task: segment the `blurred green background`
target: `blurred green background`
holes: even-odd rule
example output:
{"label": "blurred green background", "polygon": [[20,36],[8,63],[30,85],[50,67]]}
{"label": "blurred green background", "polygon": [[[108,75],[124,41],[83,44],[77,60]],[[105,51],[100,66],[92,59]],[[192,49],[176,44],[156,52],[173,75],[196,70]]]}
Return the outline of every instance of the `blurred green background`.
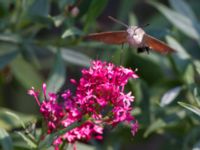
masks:
{"label": "blurred green background", "polygon": [[[134,69],[138,68],[137,74],[141,77],[137,80],[131,80],[127,87],[127,91],[132,91],[136,98],[133,104],[134,108],[133,114],[137,119],[140,125],[139,132],[133,137],[128,126],[122,125],[113,130],[106,130],[103,142],[93,141],[86,144],[80,143],[77,148],[80,149],[139,149],[143,150],[147,149],[152,150],[169,149],[186,150],[191,149],[196,150],[200,150],[200,14],[200,1],[196,0],[145,0],[58,0],[0,0],[0,107],[0,148],[5,150],[16,149],[35,149],[22,130],[34,122],[39,117],[39,109],[34,99],[27,95],[27,90],[33,86],[36,89],[41,89],[42,82],[46,82],[48,86],[48,91],[58,92],[68,88],[73,89],[69,81],[70,78],[79,79],[81,74],[81,68],[90,66],[90,61],[94,59],[99,59],[113,62]],[[117,30],[124,30],[124,27],[109,20],[107,16],[111,15],[129,25],[144,25],[148,23],[151,24],[144,29],[147,33],[166,42],[178,52],[170,55],[162,55],[152,52],[149,55],[145,53],[141,54],[137,54],[136,49],[130,47],[125,44],[123,48],[119,45],[107,45],[107,44],[83,40],[81,37],[90,33]]]}

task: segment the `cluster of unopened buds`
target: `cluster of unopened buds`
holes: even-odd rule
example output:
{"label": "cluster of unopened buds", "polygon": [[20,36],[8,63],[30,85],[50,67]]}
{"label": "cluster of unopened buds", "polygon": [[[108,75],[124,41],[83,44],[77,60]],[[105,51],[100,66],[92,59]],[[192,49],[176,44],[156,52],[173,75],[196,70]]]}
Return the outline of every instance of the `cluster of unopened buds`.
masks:
{"label": "cluster of unopened buds", "polygon": [[82,76],[78,82],[73,79],[70,81],[76,86],[76,90],[74,94],[69,90],[64,91],[60,96],[55,93],[46,92],[46,84],[43,84],[44,101],[40,101],[38,97],[39,94],[40,93],[33,88],[27,92],[34,97],[39,105],[41,114],[42,114],[47,125],[47,133],[50,134],[62,129],[66,128],[78,121],[85,120],[80,126],[76,127],[69,131],[57,137],[52,144],[57,150],[61,146],[63,142],[74,143],[79,140],[83,140],[87,141],[93,138],[98,139],[102,139],[103,130],[106,125],[114,127],[120,123],[124,122],[130,125],[132,134],[134,135],[138,129],[138,124],[136,119],[130,114],[133,109],[131,104],[134,100],[134,97],[131,92],[125,93],[124,88],[130,78],[137,79],[138,77],[133,70],[125,68],[121,66],[116,66],[111,63],[103,62],[98,60],[92,62],[90,68],[82,70]]}

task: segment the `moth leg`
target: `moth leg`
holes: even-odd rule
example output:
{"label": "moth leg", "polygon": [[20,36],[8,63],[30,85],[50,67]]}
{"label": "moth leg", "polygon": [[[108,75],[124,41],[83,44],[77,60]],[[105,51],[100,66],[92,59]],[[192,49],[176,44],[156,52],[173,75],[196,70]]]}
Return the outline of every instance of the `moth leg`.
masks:
{"label": "moth leg", "polygon": [[120,56],[120,65],[122,65],[122,64],[124,60],[123,61],[124,57],[124,52],[123,54],[124,48],[124,44],[126,43],[122,43],[121,47]]}
{"label": "moth leg", "polygon": [[146,46],[145,48],[144,46],[144,48],[148,55],[150,52],[150,48]]}
{"label": "moth leg", "polygon": [[142,52],[146,51],[145,47],[138,47],[137,49],[137,53],[144,53]]}
{"label": "moth leg", "polygon": [[121,44],[121,49],[123,50],[124,47],[124,43]]}
{"label": "moth leg", "polygon": [[147,54],[149,54],[150,48],[146,46],[144,47],[138,47],[137,49],[137,53],[140,53],[147,52]]}

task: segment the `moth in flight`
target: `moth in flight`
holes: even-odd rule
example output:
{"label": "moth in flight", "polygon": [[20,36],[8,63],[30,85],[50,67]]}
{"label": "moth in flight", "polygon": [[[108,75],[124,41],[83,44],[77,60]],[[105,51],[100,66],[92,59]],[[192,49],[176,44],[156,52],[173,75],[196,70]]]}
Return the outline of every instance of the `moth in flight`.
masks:
{"label": "moth in flight", "polygon": [[160,53],[165,54],[172,52],[175,52],[175,50],[163,42],[147,34],[146,33],[141,27],[137,26],[129,26],[119,20],[116,19],[110,16],[108,16],[111,20],[124,26],[128,29],[120,31],[112,31],[96,33],[93,33],[86,36],[86,39],[98,41],[103,42],[109,44],[122,44],[127,43],[131,46],[137,48],[137,52],[139,53],[144,52],[146,51],[148,54],[150,50],[153,50]]}

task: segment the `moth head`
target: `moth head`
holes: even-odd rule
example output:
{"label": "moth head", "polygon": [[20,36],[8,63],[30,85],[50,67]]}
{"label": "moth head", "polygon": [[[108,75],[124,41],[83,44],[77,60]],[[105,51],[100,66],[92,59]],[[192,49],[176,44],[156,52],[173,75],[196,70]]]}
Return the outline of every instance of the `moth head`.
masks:
{"label": "moth head", "polygon": [[128,38],[129,43],[132,43],[130,44],[138,47],[143,44],[144,43],[142,43],[145,32],[143,29],[137,26],[131,26],[127,28]]}
{"label": "moth head", "polygon": [[129,26],[127,30],[128,34],[132,37],[134,36],[138,37],[142,36],[143,38],[143,36],[145,33],[145,32],[141,27],[137,26],[130,26],[130,28]]}

